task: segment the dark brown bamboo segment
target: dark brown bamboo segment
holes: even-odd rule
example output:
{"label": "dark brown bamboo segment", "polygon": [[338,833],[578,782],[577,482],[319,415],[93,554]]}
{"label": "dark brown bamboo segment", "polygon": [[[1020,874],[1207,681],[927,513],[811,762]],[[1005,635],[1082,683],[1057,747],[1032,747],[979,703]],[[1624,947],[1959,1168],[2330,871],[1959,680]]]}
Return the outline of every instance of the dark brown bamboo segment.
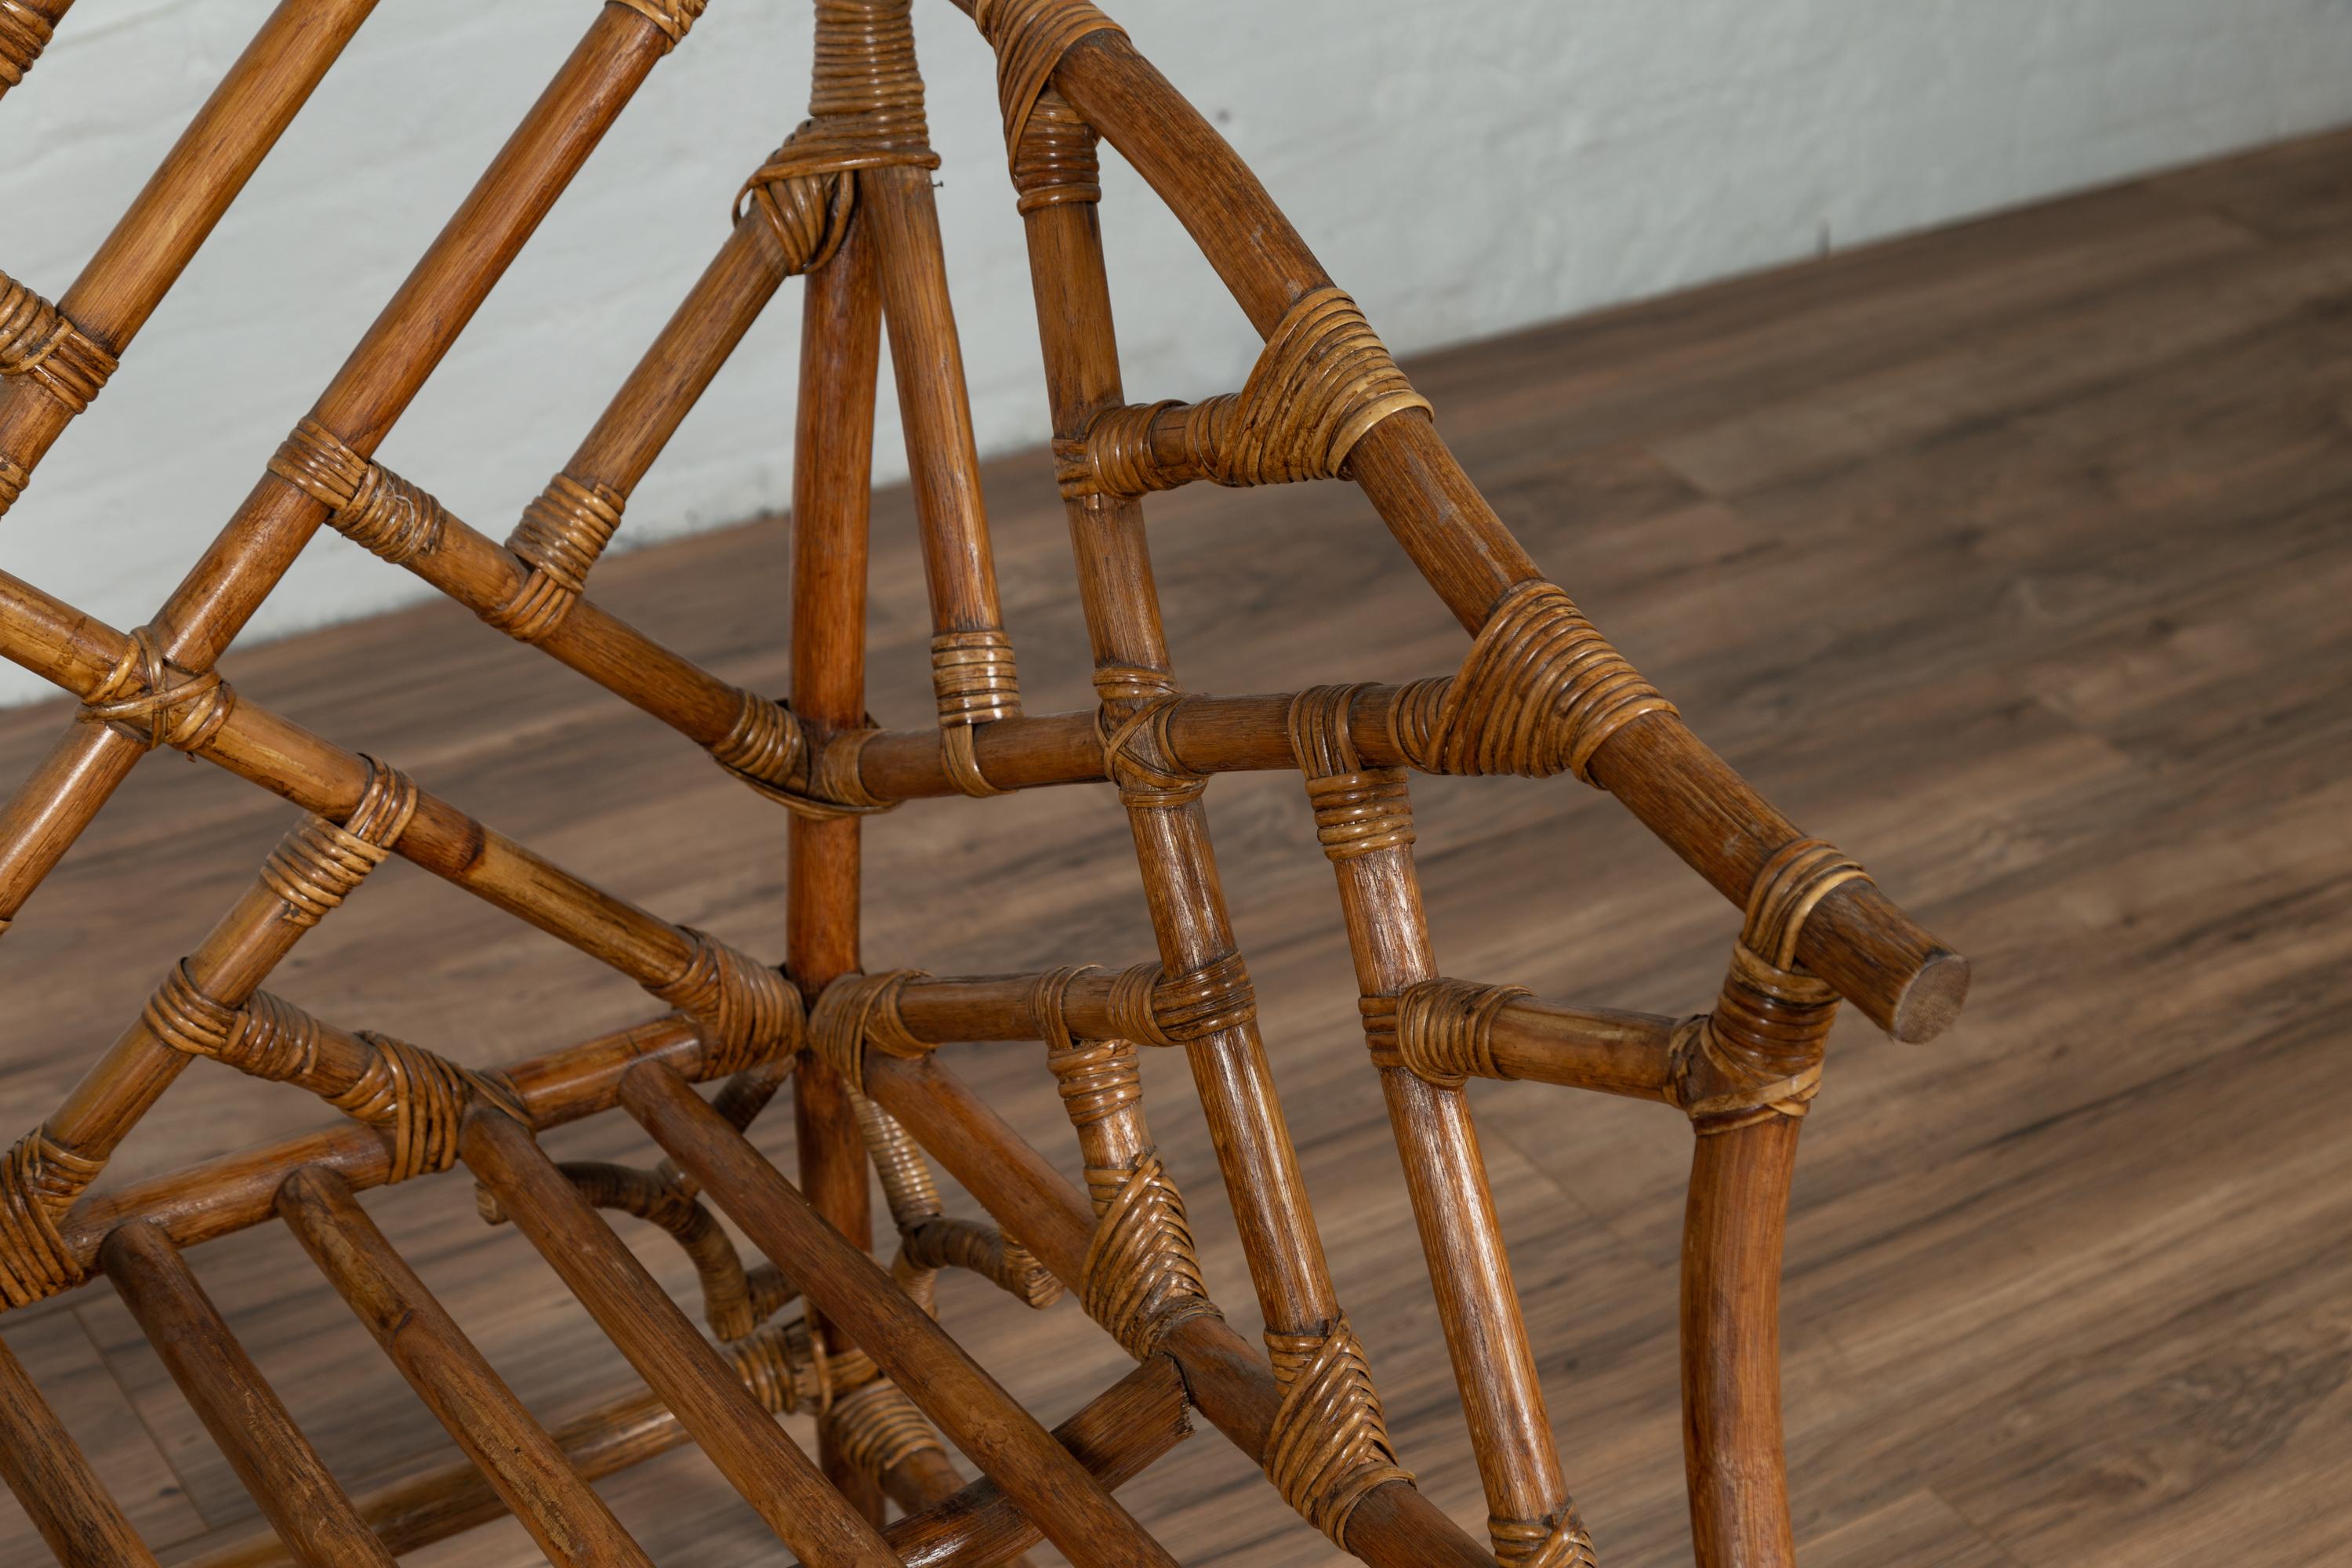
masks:
{"label": "dark brown bamboo segment", "polygon": [[[283,0],[232,66],[58,305],[60,314],[113,360],[118,360],[373,8],[377,0]],[[41,379],[26,376],[0,380],[0,470],[14,469],[15,482],[0,489],[2,515],[78,410],[47,392]],[[30,37],[37,29],[41,7],[20,0],[0,0],[0,92],[10,83],[11,40]],[[47,20],[66,8],[58,3]]]}
{"label": "dark brown bamboo segment", "polygon": [[[315,404],[310,416],[364,457],[373,452],[672,39],[645,14],[622,5],[600,6],[583,39]],[[164,658],[195,675],[207,672],[294,561],[325,517],[325,506],[285,479],[265,472],[240,509],[163,605],[152,622]],[[142,753],[142,745],[115,725],[77,724],[62,737],[0,816],[0,920],[9,919],[94,817]]]}
{"label": "dark brown bamboo segment", "polygon": [[289,1177],[278,1191],[278,1211],[316,1263],[404,1376],[557,1568],[651,1567],[650,1561],[575,1471],[548,1434],[524,1408],[352,1197],[350,1188],[331,1173],[305,1169]]}
{"label": "dark brown bamboo segment", "polygon": [[[1254,1016],[1185,1046],[1270,1334],[1297,1336],[1324,1333],[1340,1314]],[[1080,201],[1037,205],[1024,218],[1055,433],[1074,436],[1098,409],[1122,403],[1114,330],[1095,203]],[[1131,500],[1096,495],[1069,501],[1067,509],[1083,601],[1106,710],[1123,720],[1174,689],[1139,508]],[[1133,790],[1121,784],[1164,971],[1172,976],[1200,973],[1235,956],[1236,948],[1197,790]]]}
{"label": "dark brown bamboo segment", "polygon": [[156,1561],[90,1467],[81,1448],[57,1416],[10,1348],[0,1340],[0,1474],[63,1568],[156,1568]]}
{"label": "dark brown bamboo segment", "polygon": [[622,1088],[623,1104],[830,1318],[852,1330],[857,1342],[1034,1521],[1050,1541],[1080,1567],[1175,1563],[1099,1484],[867,1258],[841,1237],[759,1153],[673,1071],[648,1066],[629,1074]]}
{"label": "dark brown bamboo segment", "polygon": [[106,1272],[155,1350],[262,1512],[299,1562],[313,1568],[351,1568],[362,1563],[389,1568],[394,1560],[359,1516],[170,1242],[153,1227],[136,1222],[115,1231],[105,1246]]}
{"label": "dark brown bamboo segment", "polygon": [[[1076,110],[1135,166],[1186,226],[1261,334],[1271,334],[1297,300],[1331,281],[1296,231],[1225,141],[1118,32],[1097,30],[1078,38],[1063,56],[1054,81]],[[1425,416],[1409,413],[1381,421],[1355,446],[1349,467],[1409,554],[1466,628],[1475,633],[1506,591],[1542,574],[1486,504]],[[1653,714],[1619,730],[1593,761],[1592,774],[1733,902],[1743,907],[1766,858],[1800,835],[1672,715]],[[1808,924],[1799,957],[1898,1039],[1927,1039],[1949,1025],[1966,994],[1967,964],[1866,883],[1833,891]],[[1056,417],[1056,431],[1068,436],[1084,427]],[[1122,401],[1098,397],[1084,415]],[[1108,342],[1107,331],[1083,334]]]}
{"label": "dark brown bamboo segment", "polygon": [[814,1568],[844,1564],[895,1565],[898,1562],[871,1524],[846,1505],[793,1440],[771,1418],[656,1283],[518,1123],[499,1112],[478,1110],[467,1118],[463,1153],[467,1164],[499,1198],[506,1212],[740,1494],[780,1537]]}
{"label": "dark brown bamboo segment", "polygon": [[865,171],[859,175],[861,225],[869,225],[877,255],[919,518],[935,632],[991,630],[1003,627],[959,341],[952,313],[929,169],[900,164]]}
{"label": "dark brown bamboo segment", "polygon": [[[1080,1290],[1093,1222],[1090,1205],[1059,1172],[969,1088],[933,1060],[912,1061],[871,1053],[867,1059],[866,1091],[900,1121],[930,1154],[1074,1291]],[[1174,1325],[1160,1346],[1181,1366],[1192,1405],[1255,1462],[1263,1464],[1281,1395],[1267,1360],[1217,1317],[1194,1317]],[[1493,1568],[1495,1559],[1408,1482],[1391,1481],[1372,1491],[1359,1504],[1349,1524],[1347,1550],[1378,1568]]]}
{"label": "dark brown bamboo segment", "polygon": [[[810,276],[805,285],[794,452],[793,527],[792,703],[812,734],[855,729],[864,723],[870,479],[883,310],[873,222],[863,214],[855,218],[831,260]],[[859,968],[863,827],[856,816],[817,820],[795,814],[788,824],[787,965],[812,1004],[827,984]],[[847,1089],[829,1065],[810,1055],[802,1061],[793,1093],[801,1188],[820,1215],[860,1248],[872,1246],[871,1199],[865,1145]],[[829,1428],[820,1428],[819,1459],[828,1478],[878,1523],[883,1500],[873,1480],[843,1458]],[[767,1082],[755,1079],[730,1095],[773,1092],[772,1069]],[[824,1333],[821,1313],[812,1326]]]}
{"label": "dark brown bamboo segment", "polygon": [[1681,1287],[1681,1348],[1685,1447],[1697,1568],[1791,1568],[1796,1560],[1789,1505],[1780,1402],[1779,1292],[1787,1205],[1801,1121],[1775,1115],[1748,1127],[1696,1137],[1685,1220]]}
{"label": "dark brown bamboo segment", "polygon": [[1557,1535],[1561,1547],[1543,1555],[1590,1567],[1589,1538],[1569,1499],[1464,1082],[1426,1076],[1379,1038],[1372,1021],[1408,987],[1437,976],[1415,865],[1410,799],[1401,771],[1365,769],[1347,734],[1351,691],[1339,687],[1300,693],[1289,725],[1321,842],[1331,861],[1373,1053],[1484,1489],[1496,1554],[1507,1563],[1525,1563]]}

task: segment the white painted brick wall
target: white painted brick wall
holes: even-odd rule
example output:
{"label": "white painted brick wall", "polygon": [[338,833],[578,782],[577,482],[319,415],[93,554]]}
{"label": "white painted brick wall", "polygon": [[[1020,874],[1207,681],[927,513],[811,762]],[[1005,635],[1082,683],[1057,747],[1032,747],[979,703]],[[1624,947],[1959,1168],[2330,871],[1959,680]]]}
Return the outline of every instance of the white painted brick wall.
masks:
{"label": "white painted brick wall", "polygon": [[[1127,0],[1109,8],[1251,161],[1324,260],[1401,353],[1490,333],[2352,120],[2352,0]],[[386,0],[135,345],[120,377],[60,443],[0,532],[0,564],[127,628],[148,616],[216,530],[586,25],[590,0]],[[806,5],[717,0],[683,49],[662,64],[382,452],[493,535],[562,461],[720,239],[738,181],[803,112],[809,45]],[[0,266],[57,296],[267,12],[270,0],[79,0],[34,75],[0,103]],[[917,10],[937,142],[947,158],[940,197],[982,446],[998,451],[1046,433],[1021,237],[1003,174],[989,56],[971,26],[941,0]],[[798,307],[790,285],[631,503],[625,543],[734,521],[787,502]],[[1109,170],[1106,212],[1129,388],[1143,395],[1197,395],[1239,384],[1256,343],[1180,229],[1123,167]],[[389,606],[425,589],[324,534],[247,634],[266,636]],[[894,410],[885,396],[877,479],[903,475]],[[0,670],[0,701],[39,694],[37,680]]]}

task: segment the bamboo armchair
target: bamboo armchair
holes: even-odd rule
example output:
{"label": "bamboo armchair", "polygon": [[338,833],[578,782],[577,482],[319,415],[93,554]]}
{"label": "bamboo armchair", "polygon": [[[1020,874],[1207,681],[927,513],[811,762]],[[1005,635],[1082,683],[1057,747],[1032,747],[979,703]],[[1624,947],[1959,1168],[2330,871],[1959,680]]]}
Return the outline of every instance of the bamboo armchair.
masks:
{"label": "bamboo armchair", "polygon": [[[128,634],[0,574],[0,651],[79,698],[79,715],[0,814],[0,922],[12,919],[143,755],[173,746],[284,795],[305,815],[80,1082],[0,1163],[0,1303],[16,1310],[105,1277],[122,1296],[276,1531],[206,1563],[374,1563],[510,1510],[557,1564],[646,1562],[587,1482],[677,1443],[695,1443],[806,1563],[1003,1563],[1044,1539],[1081,1565],[1173,1562],[1113,1495],[1206,1416],[1337,1546],[1373,1564],[1590,1564],[1597,1559],[1564,1480],[1464,1092],[1472,1076],[1597,1089],[1678,1108],[1695,1131],[1681,1289],[1685,1437],[1697,1561],[1713,1568],[1793,1562],[1780,1428],[1776,1317],[1783,1215],[1795,1149],[1841,997],[1900,1039],[1927,1039],[1955,1017],[1968,970],[1835,848],[1803,836],[1714,754],[1521,550],[1452,458],[1426,404],[1230,147],[1085,0],[958,0],[996,50],[1011,182],[1026,226],[1055,443],[1100,701],[1093,712],[1025,715],[999,605],[940,238],[908,0],[820,0],[811,114],[745,182],[719,251],[575,454],[499,543],[371,456],[640,81],[687,37],[706,0],[607,0],[563,68],[174,594]],[[792,859],[781,967],[589,885],[374,759],[243,700],[217,668],[235,637],[322,523],[661,720],[783,811]],[[1367,1039],[1399,1144],[1490,1513],[1482,1542],[1423,1499],[1387,1435],[1370,1360],[1332,1289],[1219,887],[1202,795],[1218,773],[1296,768],[1335,873]],[[1744,913],[1713,1010],[1685,1020],[1568,1005],[1436,973],[1413,866],[1409,773],[1571,774],[1612,795]],[[1155,489],[1352,479],[1473,640],[1459,671],[1410,683],[1216,699],[1181,689],[1162,639],[1140,502]],[[804,275],[789,701],[736,689],[599,607],[586,584],[635,486],[772,294]],[[970,978],[859,971],[862,820],[907,799],[1108,782],[1128,811],[1160,952],[1134,965]],[[395,853],[637,980],[663,1011],[593,1040],[494,1072],[307,1012],[261,987],[296,943]],[[88,267],[55,304],[0,275],[0,512],[8,510],[373,5],[373,0],[283,0]],[[276,1219],[287,1225],[474,1463],[358,1500],[338,1488],[214,1309],[184,1255],[207,1240]],[[518,1227],[640,1373],[647,1388],[551,1433],[524,1410],[375,1227],[353,1193],[466,1167],[485,1219]],[[1244,388],[1195,405],[1125,399],[1098,237],[1098,135],[1170,204],[1266,342]],[[863,702],[867,489],[880,332],[898,365],[930,603],[936,726],[878,729]],[[1015,1404],[935,1321],[938,1271],[973,1270],[1034,1309],[1070,1293],[1139,1364],[1052,1433]],[[314,1090],[347,1119],[334,1129],[115,1191],[91,1190],[118,1143],[196,1058]],[[1138,1054],[1164,1047],[1189,1060],[1269,1330],[1262,1353],[1220,1315],[1141,1104]],[[0,1469],[64,1563],[153,1563],[21,1366],[0,1346]],[[1083,1191],[958,1081],[950,1047],[1038,1041],[1075,1125]],[[534,1134],[619,1107],[667,1157],[643,1167],[554,1164]],[[664,1228],[695,1260],[707,1337],[617,1241],[607,1211]],[[0,0],[0,91],[22,79],[71,0]],[[790,1080],[801,1153],[789,1180],[741,1135]],[[868,1258],[869,1163],[878,1170],[897,1247],[887,1268]],[[932,1160],[987,1207],[992,1225],[945,1214]],[[772,1415],[817,1412],[822,1452],[812,1458]],[[747,1268],[712,1205],[766,1255]],[[985,1473],[967,1485],[940,1435]]]}

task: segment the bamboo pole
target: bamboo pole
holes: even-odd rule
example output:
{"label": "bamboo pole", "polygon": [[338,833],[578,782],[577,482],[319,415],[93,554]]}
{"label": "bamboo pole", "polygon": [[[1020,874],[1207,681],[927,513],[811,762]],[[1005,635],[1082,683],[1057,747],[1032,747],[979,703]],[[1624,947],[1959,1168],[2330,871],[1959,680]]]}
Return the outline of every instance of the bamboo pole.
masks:
{"label": "bamboo pole", "polygon": [[278,1193],[278,1212],[311,1258],[425,1402],[557,1568],[651,1568],[650,1560],[482,1356],[354,1199],[349,1187],[331,1173],[303,1169],[287,1179]]}
{"label": "bamboo pole", "polygon": [[156,1561],[89,1465],[85,1455],[5,1342],[0,1341],[0,1474],[62,1568],[156,1568]]}
{"label": "bamboo pole", "polygon": [[[601,6],[580,44],[314,405],[310,418],[364,458],[383,439],[554,201],[674,38],[643,12],[618,4]],[[204,677],[298,556],[326,515],[324,504],[276,473],[265,473],[236,512],[151,622],[160,657],[188,676]],[[0,919],[10,919],[101,809],[145,750],[118,724],[77,724],[59,740],[0,815]]]}
{"label": "bamboo pole", "polygon": [[392,1568],[394,1559],[366,1526],[170,1242],[152,1227],[133,1222],[112,1232],[106,1246],[108,1274],[149,1341],[267,1519],[305,1568]]}
{"label": "bamboo pole", "polygon": [[[219,82],[131,205],[55,307],[68,331],[96,348],[100,367],[110,372],[372,10],[377,0],[282,0]],[[4,515],[85,400],[50,376],[30,374],[0,380],[0,515]],[[0,92],[11,83],[12,46],[37,37],[66,7],[54,0],[45,8],[24,0],[0,0]]]}

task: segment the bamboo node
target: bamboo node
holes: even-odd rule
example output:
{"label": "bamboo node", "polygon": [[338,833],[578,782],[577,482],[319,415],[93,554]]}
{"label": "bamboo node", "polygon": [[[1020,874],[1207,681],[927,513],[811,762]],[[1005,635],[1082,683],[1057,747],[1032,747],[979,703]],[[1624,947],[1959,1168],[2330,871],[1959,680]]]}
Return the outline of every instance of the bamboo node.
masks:
{"label": "bamboo node", "polygon": [[681,41],[706,9],[709,0],[608,0],[611,4],[636,12],[658,28],[664,39],[663,52],[666,56]]}
{"label": "bamboo node", "polygon": [[102,1169],[104,1162],[81,1156],[52,1141],[37,1128],[17,1142],[0,1163],[0,1304],[12,1309],[28,1306],[77,1286],[88,1276],[65,1242],[57,1224]]}
{"label": "bamboo node", "polygon": [[1265,1461],[1267,1474],[1287,1503],[1344,1550],[1346,1526],[1357,1505],[1373,1489],[1391,1481],[1412,1482],[1412,1474],[1399,1466],[1362,1347],[1342,1312],[1323,1333],[1265,1335],[1272,1362],[1283,1395],[1268,1435]]}
{"label": "bamboo node", "polygon": [[529,505],[507,542],[508,549],[574,595],[584,592],[585,578],[619,527],[626,498],[607,485],[579,480],[568,473],[558,473]]}
{"label": "bamboo node", "polygon": [[675,979],[646,989],[694,1020],[703,1045],[703,1077],[730,1077],[771,1058],[797,1049],[803,1031],[804,1009],[797,988],[778,970],[762,964],[700,931],[682,927],[693,948],[685,969]]}
{"label": "bamboo node", "polygon": [[842,1456],[863,1473],[878,1479],[920,1452],[945,1454],[944,1446],[923,1414],[895,1383],[881,1377],[835,1400],[827,1419],[828,1428]]}
{"label": "bamboo node", "polygon": [[329,509],[328,525],[387,563],[401,564],[437,551],[450,521],[446,510],[431,494],[362,455],[315,418],[302,419],[271,458],[267,468]]}
{"label": "bamboo node", "polygon": [[0,89],[20,84],[54,35],[50,21],[18,0],[0,0]]}
{"label": "bamboo node", "polygon": [[1008,156],[1013,161],[1017,184],[1022,149],[1028,128],[1063,55],[1082,37],[1104,31],[1124,35],[1124,29],[1086,0],[979,0],[972,12],[976,25],[996,53],[999,98]]}
{"label": "bamboo node", "polygon": [[1598,1557],[1590,1534],[1572,1501],[1567,1503],[1552,1518],[1536,1521],[1507,1520],[1490,1516],[1488,1523],[1497,1560],[1503,1568],[1598,1568]]}
{"label": "bamboo node", "polygon": [[152,751],[166,745],[192,752],[208,742],[226,722],[236,703],[236,692],[215,670],[191,671],[165,658],[161,633],[150,625],[134,630],[112,669],[77,711],[79,721],[108,724]]}
{"label": "bamboo node", "polygon": [[1197,800],[1206,789],[1207,776],[1187,769],[1177,757],[1167,726],[1181,694],[1168,673],[1139,666],[1110,665],[1097,668],[1093,679],[1100,699],[1096,725],[1106,776],[1115,783],[1122,804],[1129,807],[1177,808]]}
{"label": "bamboo node", "polygon": [[[1517,985],[1492,985],[1445,978],[1433,978],[1410,984],[1396,999],[1393,1014],[1393,1037],[1398,1063],[1431,1083],[1446,1088],[1461,1089],[1470,1077],[1504,1079],[1492,1056],[1492,1034],[1495,1017],[1511,1002],[1532,993]],[[1366,1017],[1371,1018],[1368,997]]]}
{"label": "bamboo node", "polygon": [[756,206],[780,247],[784,276],[810,273],[830,260],[846,234],[856,205],[856,184],[837,159],[840,148],[821,142],[810,122],[804,122],[742,184],[731,212],[737,225]]}
{"label": "bamboo node", "polygon": [[[1354,446],[1381,421],[1409,409],[1429,410],[1348,293],[1328,285],[1297,300],[1271,335],[1242,390],[1190,405],[1167,402],[1104,410],[1077,441],[1055,446],[1064,495],[1138,496],[1203,478],[1224,486],[1251,486],[1341,477]],[[1177,458],[1162,457],[1163,443],[1181,449]]]}
{"label": "bamboo node", "polygon": [[[82,413],[100,393],[120,363],[111,352],[83,331],[53,304],[24,284],[0,271],[0,376],[25,376],[57,400],[71,416]],[[26,37],[20,25],[28,13],[0,9],[0,58],[8,53],[10,42]]]}
{"label": "bamboo node", "polygon": [[1058,205],[1101,201],[1096,133],[1058,92],[1048,88],[1037,99],[1012,153],[1012,179],[1017,194],[1017,210],[1024,215]]}
{"label": "bamboo node", "polygon": [[919,970],[845,974],[825,986],[808,1022],[808,1047],[843,1077],[845,1083],[862,1093],[864,1052],[869,1042],[894,1057],[917,1060],[932,1048],[908,1032],[898,1008],[898,997],[908,981],[923,976]]}
{"label": "bamboo node", "polygon": [[1147,1149],[1122,1173],[1087,1171],[1089,1185],[1098,1190],[1117,1181],[1108,1201],[1099,1203],[1099,1216],[1084,1261],[1082,1301],[1085,1310],[1139,1361],[1150,1358],[1171,1330],[1191,1318],[1218,1315],[1205,1290],[1184,1205],[1156,1149]]}
{"label": "bamboo node", "polygon": [[1679,712],[1598,632],[1565,592],[1548,581],[1531,580],[1507,593],[1478,635],[1457,675],[1416,681],[1401,689],[1389,711],[1390,741],[1395,748],[1423,772],[1461,774],[1514,773],[1546,778],[1564,770],[1600,788],[1588,764],[1616,731],[1646,714]]}

